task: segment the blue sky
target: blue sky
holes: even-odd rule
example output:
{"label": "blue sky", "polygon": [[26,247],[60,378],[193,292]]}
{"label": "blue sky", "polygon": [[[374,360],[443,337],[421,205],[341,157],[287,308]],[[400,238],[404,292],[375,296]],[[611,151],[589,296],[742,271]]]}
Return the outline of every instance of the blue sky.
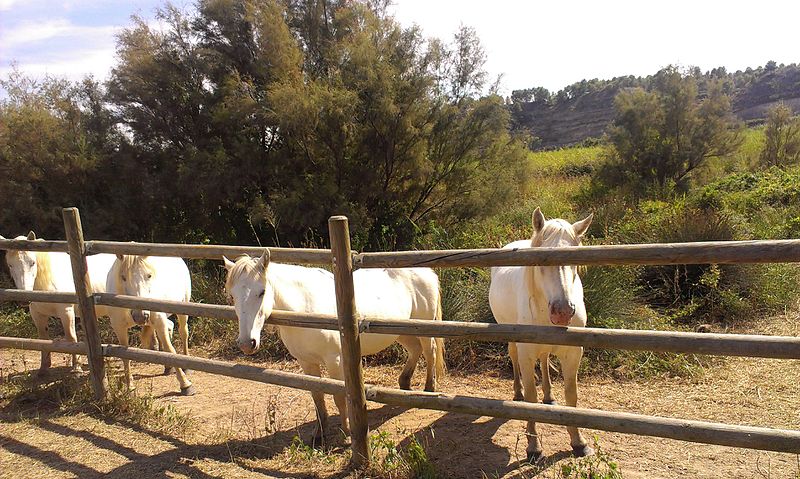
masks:
{"label": "blue sky", "polygon": [[146,18],[153,18],[156,7],[163,3],[158,0],[0,0],[0,74],[6,75],[12,62],[16,62],[19,69],[32,75],[39,76],[47,74],[77,79],[89,73],[99,78],[105,78],[115,62],[115,36],[121,29],[130,24],[131,15],[137,14]]}
{"label": "blue sky", "polygon": [[[403,25],[420,25],[426,35],[449,39],[461,23],[475,27],[488,53],[487,67],[492,77],[503,74],[501,93],[508,94],[514,89],[540,85],[555,90],[585,78],[607,78],[627,74],[642,75],[651,73],[668,64],[695,65],[705,70],[722,65],[732,71],[762,65],[771,59],[781,63],[800,62],[796,22],[800,15],[800,2],[790,0],[730,1],[708,0],[674,0],[662,3],[637,0],[560,0],[556,1],[510,0],[477,1],[469,0],[396,0],[390,10]],[[7,74],[13,60],[23,72],[37,76],[48,74],[76,79],[88,74],[104,80],[115,63],[115,34],[128,25],[134,13],[152,21],[156,7],[163,5],[163,0],[0,0],[0,77]],[[172,2],[180,8],[192,7],[193,0],[179,0]]]}

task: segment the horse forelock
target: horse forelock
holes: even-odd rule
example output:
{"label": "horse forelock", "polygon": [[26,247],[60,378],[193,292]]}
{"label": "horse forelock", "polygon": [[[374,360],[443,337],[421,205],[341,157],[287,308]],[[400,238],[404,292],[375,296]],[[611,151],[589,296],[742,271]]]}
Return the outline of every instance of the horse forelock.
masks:
{"label": "horse forelock", "polygon": [[123,276],[129,277],[139,268],[144,269],[145,272],[151,274],[155,274],[155,269],[146,256],[134,255],[124,255],[122,260],[117,259],[120,265],[116,273],[121,281]]}
{"label": "horse forelock", "polygon": [[245,254],[236,258],[234,264],[228,272],[225,287],[228,292],[230,292],[234,286],[241,278],[255,276],[259,273],[256,272],[257,263],[258,259]]}
{"label": "horse forelock", "polygon": [[546,221],[541,231],[535,232],[532,238],[532,247],[554,247],[561,246],[564,241],[572,245],[580,245],[580,240],[577,236],[571,224],[563,219],[553,219]]}

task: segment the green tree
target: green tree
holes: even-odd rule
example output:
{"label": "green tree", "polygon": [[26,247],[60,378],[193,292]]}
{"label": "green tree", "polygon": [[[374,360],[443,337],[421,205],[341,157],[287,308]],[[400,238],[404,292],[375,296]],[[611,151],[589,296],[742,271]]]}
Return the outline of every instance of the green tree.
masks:
{"label": "green tree", "polygon": [[782,103],[770,109],[764,132],[765,136],[765,145],[760,156],[760,162],[766,166],[776,166],[782,168],[800,162],[800,118],[793,117],[791,108]]}
{"label": "green tree", "polygon": [[609,133],[611,146],[609,163],[598,171],[599,179],[608,187],[623,186],[638,195],[675,188],[686,190],[692,172],[701,167],[710,158],[729,154],[738,147],[740,140],[737,127],[732,118],[729,98],[724,93],[720,82],[712,80],[705,85],[706,90],[702,96],[698,93],[697,78],[685,75],[673,67],[667,67],[654,76],[650,91],[639,88],[620,91],[615,100],[616,117]]}
{"label": "green tree", "polygon": [[6,236],[19,234],[30,229],[37,229],[42,235],[63,236],[60,207],[68,205],[86,206],[92,202],[90,175],[100,161],[102,151],[86,132],[86,124],[90,117],[83,109],[84,92],[80,87],[63,80],[48,77],[38,82],[15,70],[5,79],[0,81],[0,86],[8,96],[0,102],[0,188],[4,192],[0,200],[0,221],[7,230],[2,233]]}
{"label": "green tree", "polygon": [[509,114],[498,96],[481,96],[485,83],[485,54],[473,29],[461,28],[450,43],[424,39],[418,28],[403,28],[386,13],[385,2],[349,1],[202,0],[194,13],[183,13],[169,6],[159,13],[167,29],[153,32],[139,19],[119,37],[119,63],[110,80],[108,97],[130,135],[130,153],[121,164],[138,166],[155,187],[141,192],[139,202],[148,206],[152,235],[167,239],[300,244],[325,242],[327,216],[337,213],[350,215],[357,247],[382,248],[409,246],[429,222],[448,224],[491,213],[506,199],[524,190],[528,166],[523,139],[508,135]]}

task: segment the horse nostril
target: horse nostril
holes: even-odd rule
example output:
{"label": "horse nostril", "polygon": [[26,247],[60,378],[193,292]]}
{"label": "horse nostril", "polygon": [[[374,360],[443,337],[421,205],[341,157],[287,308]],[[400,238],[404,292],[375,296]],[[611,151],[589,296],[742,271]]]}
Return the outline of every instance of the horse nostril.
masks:
{"label": "horse nostril", "polygon": [[251,346],[254,351],[256,347],[256,341],[257,340],[253,339],[251,341]]}

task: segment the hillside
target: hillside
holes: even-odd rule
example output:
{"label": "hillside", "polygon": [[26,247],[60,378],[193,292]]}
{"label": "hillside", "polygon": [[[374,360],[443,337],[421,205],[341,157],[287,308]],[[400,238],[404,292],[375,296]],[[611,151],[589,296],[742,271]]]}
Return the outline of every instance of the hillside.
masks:
{"label": "hillside", "polygon": [[[615,78],[611,80],[585,80],[571,85],[552,95],[541,89],[520,90],[513,93],[511,108],[517,129],[528,131],[540,139],[539,148],[561,147],[577,143],[587,138],[602,136],[614,116],[614,98],[621,89],[635,87],[647,88],[653,77],[628,77]],[[781,101],[792,107],[795,112],[800,112],[800,65],[794,64],[777,66],[771,63],[763,67],[728,73],[722,67],[705,73],[698,71],[692,72],[699,77],[699,83],[715,79],[724,81],[732,99],[733,111],[737,117],[748,124],[757,123],[764,119],[769,108]]]}

